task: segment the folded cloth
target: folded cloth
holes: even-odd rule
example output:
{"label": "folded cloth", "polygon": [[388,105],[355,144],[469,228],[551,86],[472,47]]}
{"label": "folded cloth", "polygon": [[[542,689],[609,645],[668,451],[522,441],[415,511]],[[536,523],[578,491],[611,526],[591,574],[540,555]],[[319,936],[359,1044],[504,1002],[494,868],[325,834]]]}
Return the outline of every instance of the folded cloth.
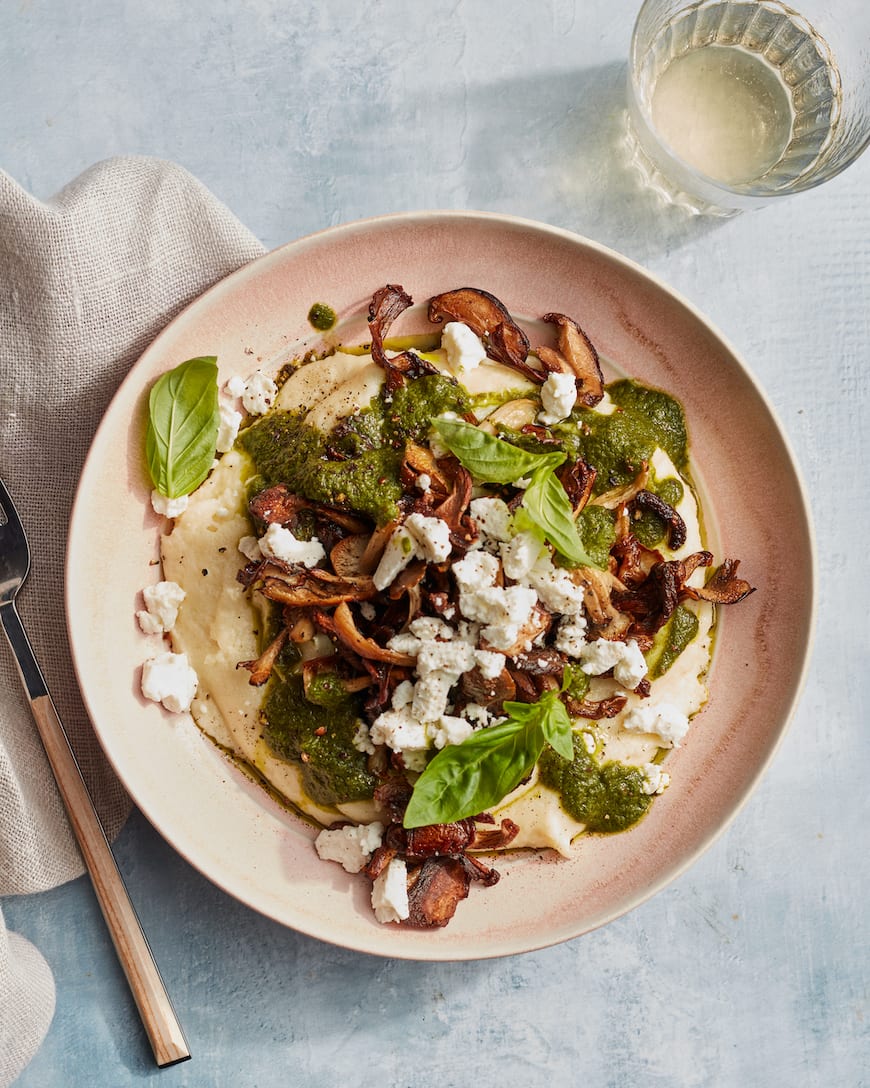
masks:
{"label": "folded cloth", "polygon": [[[17,504],[31,544],[33,569],[19,597],[19,610],[109,836],[118,834],[131,805],[99,749],[77,688],[67,644],[63,602],[64,554],[72,501],[90,441],[116,387],[141,352],[169,320],[206,288],[264,251],[262,246],[203,185],[176,164],[140,157],[123,157],[96,164],[45,203],[36,199],[0,170],[0,474]],[[0,640],[0,896],[44,890],[81,874],[83,867],[5,640]],[[54,993],[50,972],[31,944],[6,932],[0,914],[0,1085],[10,1084],[40,1043],[51,1019]]]}

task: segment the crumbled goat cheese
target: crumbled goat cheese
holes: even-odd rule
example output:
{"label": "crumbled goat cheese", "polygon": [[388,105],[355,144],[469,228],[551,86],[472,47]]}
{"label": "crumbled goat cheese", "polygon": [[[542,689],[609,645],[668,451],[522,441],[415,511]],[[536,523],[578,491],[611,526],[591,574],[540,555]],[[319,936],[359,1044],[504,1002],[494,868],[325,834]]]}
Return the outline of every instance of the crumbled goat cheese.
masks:
{"label": "crumbled goat cheese", "polygon": [[582,669],[590,675],[600,675],[612,668],[614,672],[614,677],[619,684],[632,689],[637,686],[647,673],[646,662],[635,640],[623,642],[598,639],[587,644],[581,651],[580,662]]}
{"label": "crumbled goat cheese", "polygon": [[411,708],[411,715],[417,722],[432,722],[438,720],[447,710],[449,691],[457,679],[455,674],[441,670],[431,672],[419,680],[415,686],[413,702]]}
{"label": "crumbled goat cheese", "polygon": [[259,540],[254,535],[246,535],[241,537],[238,543],[238,550],[250,561],[255,562],[262,558],[262,553]]}
{"label": "crumbled goat cheese", "polygon": [[453,564],[452,571],[460,592],[472,592],[477,588],[494,585],[499,569],[498,560],[492,555],[482,552],[474,552],[468,554],[461,560]]}
{"label": "crumbled goat cheese", "polygon": [[415,482],[416,487],[422,492],[425,493],[431,489],[431,477],[425,473],[421,473],[417,478]]}
{"label": "crumbled goat cheese", "polygon": [[219,425],[216,443],[217,452],[226,453],[233,447],[242,419],[242,414],[230,406],[222,403],[219,409]]}
{"label": "crumbled goat cheese", "polygon": [[446,522],[440,518],[427,516],[420,513],[412,513],[405,521],[404,526],[414,539],[416,547],[417,556],[429,562],[442,563],[449,557],[452,546],[450,540],[450,531]]}
{"label": "crumbled goat cheese", "polygon": [[645,763],[642,768],[644,776],[643,790],[646,795],[655,795],[663,793],[670,783],[670,775],[661,770],[660,766],[654,763]]}
{"label": "crumbled goat cheese", "polygon": [[161,703],[168,710],[175,713],[183,713],[189,709],[195,695],[198,681],[196,672],[191,668],[186,654],[178,654],[167,651],[148,660],[143,665],[141,681],[141,692],[147,699]]}
{"label": "crumbled goat cheese", "polygon": [[679,747],[689,728],[689,719],[682,711],[668,703],[649,704],[644,703],[631,710],[622,723],[624,731],[650,734],[659,738],[663,747]]}
{"label": "crumbled goat cheese", "polygon": [[469,671],[475,664],[475,650],[467,643],[459,640],[443,642],[432,639],[423,641],[418,651],[416,668],[421,680],[434,672],[451,674],[454,682],[465,672]]}
{"label": "crumbled goat cheese", "polygon": [[506,588],[494,585],[499,568],[498,559],[484,552],[473,552],[452,567],[460,594],[459,607],[466,618],[484,625],[480,633],[489,646],[498,651],[508,651],[518,639],[520,630],[530,617],[537,602],[537,595],[533,589],[517,585]]}
{"label": "crumbled goat cheese", "polygon": [[501,674],[505,666],[506,659],[504,654],[485,650],[474,650],[474,657],[482,677],[487,680],[493,680],[498,678]]}
{"label": "crumbled goat cheese", "polygon": [[174,498],[170,498],[161,494],[158,490],[154,489],[151,493],[151,503],[152,507],[157,514],[172,518],[178,517],[187,508],[189,501],[189,496],[185,495]]}
{"label": "crumbled goat cheese", "polygon": [[446,353],[448,366],[455,374],[460,375],[475,368],[486,359],[486,351],[482,342],[470,327],[460,322],[448,322],[444,327],[440,346]]}
{"label": "crumbled goat cheese", "polygon": [[517,581],[525,579],[535,566],[545,546],[541,540],[533,533],[527,530],[523,530],[512,537],[508,542],[501,544],[500,551],[504,572],[508,577]]}
{"label": "crumbled goat cheese", "polygon": [[372,603],[368,601],[362,601],[359,606],[360,608],[360,612],[363,618],[369,621],[374,620],[377,614],[377,611]]}
{"label": "crumbled goat cheese", "polygon": [[546,425],[555,424],[569,417],[577,399],[576,379],[574,375],[560,372],[553,372],[548,375],[541,388],[542,411],[538,414],[538,420]]}
{"label": "crumbled goat cheese", "polygon": [[472,520],[479,532],[486,538],[501,542],[511,541],[512,533],[511,529],[512,515],[508,506],[502,499],[491,497],[481,497],[471,500],[469,507],[469,512]]}
{"label": "crumbled goat cheese", "polygon": [[542,603],[553,612],[571,616],[579,615],[583,611],[584,603],[584,588],[575,582],[569,570],[555,566],[549,551],[545,550],[540,555],[534,566],[523,579],[524,584],[530,585],[536,592]]}
{"label": "crumbled goat cheese", "polygon": [[415,512],[392,533],[373,577],[374,586],[379,590],[384,590],[413,559],[420,558],[430,562],[442,562],[449,557],[451,549],[448,524],[442,519],[428,516]]}
{"label": "crumbled goat cheese", "polygon": [[448,745],[460,744],[472,734],[473,726],[469,721],[462,717],[451,716],[444,714],[437,722],[430,724],[428,731],[436,749],[440,749]]}
{"label": "crumbled goat cheese", "polygon": [[412,621],[409,626],[409,630],[417,639],[424,640],[441,639],[447,641],[453,639],[456,633],[450,625],[436,617],[421,616]]}
{"label": "crumbled goat cheese", "polygon": [[314,844],[319,857],[323,860],[338,862],[348,873],[357,873],[362,870],[373,853],[381,845],[384,829],[383,823],[376,821],[369,824],[322,830],[318,835]]}
{"label": "crumbled goat cheese", "polygon": [[585,747],[588,754],[593,755],[597,747],[597,743],[594,735],[587,731],[582,732],[582,739]]}
{"label": "crumbled goat cheese", "polygon": [[156,634],[170,632],[173,628],[177,619],[178,609],[187,594],[175,581],[161,581],[143,589],[143,597],[147,609],[136,612],[140,628],[147,634]]}
{"label": "crumbled goat cheese", "polygon": [[376,745],[383,744],[396,752],[408,748],[415,749],[428,747],[428,739],[423,721],[414,715],[413,710],[406,705],[398,709],[392,709],[379,715],[371,725],[369,731],[371,742]]}
{"label": "crumbled goat cheese", "polygon": [[405,861],[399,858],[393,858],[373,883],[371,898],[372,905],[377,920],[382,923],[399,922],[409,917],[409,908],[407,888],[407,869]]}
{"label": "crumbled goat cheese", "polygon": [[397,576],[416,556],[416,544],[410,532],[401,525],[390,536],[378,566],[373,575],[373,582],[376,588],[380,591],[390,585]]}
{"label": "crumbled goat cheese", "polygon": [[555,645],[559,651],[571,657],[579,657],[586,644],[585,636],[587,628],[587,621],[581,616],[566,616],[561,620],[556,634]]}
{"label": "crumbled goat cheese", "polygon": [[490,724],[491,718],[489,711],[485,706],[475,703],[468,703],[463,709],[462,713],[465,718],[475,726],[483,728]]}
{"label": "crumbled goat cheese", "polygon": [[358,721],[356,729],[352,741],[354,748],[362,753],[372,755],[375,753],[375,747],[371,740],[369,726],[363,721]]}
{"label": "crumbled goat cheese", "polygon": [[245,382],[241,398],[243,406],[247,412],[253,415],[261,415],[266,413],[272,405],[279,389],[275,382],[262,371],[258,371]]}
{"label": "crumbled goat cheese", "polygon": [[245,390],[245,379],[238,375],[235,375],[227,381],[224,388],[228,395],[235,398],[241,398]]}
{"label": "crumbled goat cheese", "polygon": [[270,524],[266,532],[259,542],[261,552],[264,556],[281,560],[285,562],[301,564],[308,568],[312,567],[325,557],[326,551],[316,536],[306,542],[296,538],[292,531],[275,522]]}

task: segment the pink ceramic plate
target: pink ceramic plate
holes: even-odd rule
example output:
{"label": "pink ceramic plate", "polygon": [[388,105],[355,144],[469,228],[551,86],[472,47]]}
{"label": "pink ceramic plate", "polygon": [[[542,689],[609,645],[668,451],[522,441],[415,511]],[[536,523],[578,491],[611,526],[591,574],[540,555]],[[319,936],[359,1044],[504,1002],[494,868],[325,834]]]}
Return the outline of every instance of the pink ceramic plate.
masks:
{"label": "pink ceramic plate", "polygon": [[[577,936],[638,905],[685,869],[718,835],[744,802],[778,745],[798,695],[808,655],[813,613],[813,548],[804,493],[784,436],[764,396],[735,352],[697,311],[642,269],[609,250],[562,230],[509,217],[441,212],[399,215],[343,226],[287,245],[255,261],[214,287],[170,324],[138,362],[118,391],[93,443],[82,478],[71,527],[67,569],[68,621],[78,676],[97,734],[122,781],[150,821],[201,873],[250,906],[301,932],[354,949],[395,957],[436,960],[481,958],[530,950]],[[708,703],[681,749],[667,758],[673,783],[640,824],[625,834],[583,839],[570,861],[546,852],[516,854],[497,863],[503,878],[492,890],[475,887],[445,930],[418,932],[376,923],[368,904],[367,882],[317,859],[311,844],[315,832],[251,783],[200,734],[188,716],[172,716],[139,695],[140,666],[150,649],[134,618],[142,586],[155,579],[160,520],[151,512],[143,452],[147,390],[159,374],[193,355],[218,355],[222,380],[288,354],[301,342],[316,342],[306,316],[314,301],[333,306],[345,328],[364,339],[366,303],[375,289],[388,282],[401,284],[418,300],[460,285],[480,286],[494,293],[521,319],[557,310],[576,317],[613,368],[678,395],[688,412],[695,476],[706,496],[708,529],[716,555],[738,557],[759,591],[735,608],[722,610]],[[412,312],[393,331],[414,330]],[[106,540],[123,541],[106,562]],[[788,562],[782,562],[782,540],[788,540]]]}

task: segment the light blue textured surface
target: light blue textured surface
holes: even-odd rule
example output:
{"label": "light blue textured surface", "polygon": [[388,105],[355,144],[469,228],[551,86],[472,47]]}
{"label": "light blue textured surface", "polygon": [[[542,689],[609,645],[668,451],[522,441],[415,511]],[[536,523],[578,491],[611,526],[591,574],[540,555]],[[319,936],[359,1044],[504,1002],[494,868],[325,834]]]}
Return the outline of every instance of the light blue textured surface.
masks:
{"label": "light blue textured surface", "polygon": [[78,5],[10,0],[0,6],[0,165],[39,196],[48,196],[92,162],[119,153],[149,153],[179,161],[200,178],[270,247],[331,224],[389,211],[441,207],[506,211],[574,229],[642,262],[695,302],[737,345],[766,388],[794,444],[814,508],[820,553],[819,637],[810,678],[796,719],[766,778],[726,833],[688,873],[653,900],[604,929],[559,947],[502,961],[432,965],[379,960],[345,952],[283,930],[229,899],[189,867],[136,815],[117,843],[118,857],[191,1042],[193,1061],[157,1072],[86,880],[3,905],[7,924],[40,947],[56,974],[59,1003],[47,1041],[18,1082],[23,1088],[120,1087],[150,1080],[163,1086],[480,1085],[856,1086],[869,1084],[867,785],[870,779],[868,651],[867,496],[870,318],[870,160],[817,191],[729,222],[691,220],[640,191],[623,164],[620,142],[624,62],[635,4],[626,0],[442,3],[191,0],[96,0]]}

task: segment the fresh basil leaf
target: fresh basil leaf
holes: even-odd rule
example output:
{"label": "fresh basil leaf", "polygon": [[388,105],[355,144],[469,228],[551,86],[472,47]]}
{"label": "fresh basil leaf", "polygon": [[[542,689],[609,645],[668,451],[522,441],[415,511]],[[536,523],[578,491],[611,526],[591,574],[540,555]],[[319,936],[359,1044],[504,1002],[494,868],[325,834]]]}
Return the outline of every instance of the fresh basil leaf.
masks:
{"label": "fresh basil leaf", "polygon": [[582,546],[573,517],[573,511],[565,489],[551,467],[534,473],[530,484],[524,493],[522,508],[546,539],[563,557],[576,566],[597,566]]}
{"label": "fresh basil leaf", "polygon": [[564,758],[569,760],[573,759],[573,729],[570,717],[564,704],[557,693],[553,692],[544,695],[540,701],[544,706],[540,724],[545,740]]}
{"label": "fresh basil leaf", "polygon": [[529,729],[519,721],[510,720],[475,732],[460,744],[446,746],[433,758],[417,781],[403,820],[406,829],[436,823],[450,823],[479,813],[498,804],[533,768],[543,749],[544,739],[539,728]]}
{"label": "fresh basil leaf", "polygon": [[433,421],[435,428],[447,447],[473,476],[482,481],[491,483],[508,484],[527,476],[544,467],[556,467],[565,461],[566,455],[562,452],[535,454],[523,450],[464,421],[440,418]]}
{"label": "fresh basil leaf", "polygon": [[191,493],[205,479],[213,463],[219,424],[217,365],[215,357],[198,357],[185,362],[160,377],[152,388],[149,397],[149,416],[146,437],[146,455],[149,472],[156,490],[171,499]]}
{"label": "fresh basil leaf", "polygon": [[554,747],[559,754],[568,759],[573,758],[573,729],[570,717],[560,698],[560,691],[545,692],[536,703],[504,702],[504,711],[512,719],[523,723],[524,727],[530,730],[539,730],[542,741]]}
{"label": "fresh basil leaf", "polygon": [[404,819],[404,827],[409,828],[436,823],[448,823],[468,817],[496,806],[532,771],[546,744],[550,744],[565,759],[573,759],[573,731],[570,718],[558,692],[546,692],[536,703],[505,702],[504,708],[509,720],[474,733],[460,744],[447,746],[432,759],[416,783]]}

